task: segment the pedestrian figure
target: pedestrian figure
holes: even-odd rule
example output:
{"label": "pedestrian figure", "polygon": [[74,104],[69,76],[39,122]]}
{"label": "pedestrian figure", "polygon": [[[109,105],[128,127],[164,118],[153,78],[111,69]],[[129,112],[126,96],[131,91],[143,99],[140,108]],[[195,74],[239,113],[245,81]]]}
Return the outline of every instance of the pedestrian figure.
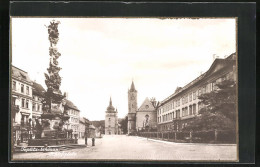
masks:
{"label": "pedestrian figure", "polygon": [[92,146],[95,146],[95,138],[92,138]]}

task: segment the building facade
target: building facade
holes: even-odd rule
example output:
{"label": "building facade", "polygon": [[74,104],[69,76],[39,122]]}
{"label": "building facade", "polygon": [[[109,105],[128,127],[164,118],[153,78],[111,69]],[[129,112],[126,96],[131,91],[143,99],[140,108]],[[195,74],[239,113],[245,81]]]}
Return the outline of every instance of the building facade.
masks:
{"label": "building facade", "polygon": [[143,103],[139,108],[136,113],[136,130],[138,131],[142,130],[146,130],[157,129],[157,123],[156,108],[155,103],[153,103],[147,98],[146,98]]}
{"label": "building facade", "polygon": [[89,120],[84,117],[80,117],[79,124],[79,138],[85,138],[86,136],[87,131],[88,133],[88,127],[90,123],[89,124]]}
{"label": "building facade", "polygon": [[140,107],[138,109],[137,100],[137,89],[136,91],[133,81],[130,88],[128,91],[128,134],[133,133],[137,131],[144,130],[148,130],[157,129],[157,122],[156,101],[146,98]]}
{"label": "building facade", "polygon": [[35,120],[41,117],[41,115],[43,112],[42,106],[43,106],[42,102],[44,98],[44,93],[46,92],[44,88],[39,84],[35,82],[33,82],[32,89],[33,94],[32,97],[32,120],[33,128],[36,124],[36,121]]}
{"label": "building facade", "polygon": [[161,131],[174,130],[178,131],[188,125],[192,118],[200,114],[199,112],[203,105],[197,97],[205,93],[208,93],[217,89],[216,84],[225,80],[232,80],[236,81],[236,54],[234,53],[228,57],[224,59],[215,59],[208,71],[204,73],[188,84],[182,88],[178,86],[173,94],[166,98],[165,100],[161,101],[157,110],[157,114],[158,130]]}
{"label": "building facade", "polygon": [[117,108],[116,111],[114,107],[113,107],[111,98],[110,97],[109,107],[108,105],[105,117],[105,134],[108,135],[113,135],[118,134],[118,117],[117,113],[118,115]]}
{"label": "building facade", "polygon": [[32,118],[32,93],[33,95],[32,89],[33,83],[30,79],[28,73],[14,66],[12,66],[11,73],[11,84],[12,88],[11,101],[11,114],[13,129],[12,131],[14,144],[18,141],[25,142],[28,140],[28,131],[29,123]]}
{"label": "building facade", "polygon": [[68,114],[70,117],[68,121],[64,124],[64,128],[68,130],[72,129],[72,133],[74,138],[78,138],[79,136],[80,128],[79,130],[80,122],[80,111],[71,101],[67,99],[68,97],[66,96],[66,104],[65,106],[67,110]]}

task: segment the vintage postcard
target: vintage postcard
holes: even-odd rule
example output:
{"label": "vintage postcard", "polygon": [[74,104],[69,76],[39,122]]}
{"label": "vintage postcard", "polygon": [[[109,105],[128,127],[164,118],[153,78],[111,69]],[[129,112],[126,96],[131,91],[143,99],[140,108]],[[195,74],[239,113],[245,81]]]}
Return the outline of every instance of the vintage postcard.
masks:
{"label": "vintage postcard", "polygon": [[238,135],[239,129],[238,125],[237,58],[237,17],[219,18],[151,17],[11,17],[10,23],[11,51],[10,57],[11,61],[10,91],[11,107],[10,113],[11,121],[11,161],[122,161],[213,162],[239,162],[238,151],[239,146]]}

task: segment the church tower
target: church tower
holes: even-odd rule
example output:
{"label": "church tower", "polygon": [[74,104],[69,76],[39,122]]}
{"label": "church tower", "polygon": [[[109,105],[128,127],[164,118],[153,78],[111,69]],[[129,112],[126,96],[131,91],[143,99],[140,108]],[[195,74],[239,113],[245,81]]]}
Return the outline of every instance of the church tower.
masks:
{"label": "church tower", "polygon": [[117,109],[115,110],[114,106],[113,108],[111,97],[110,98],[109,106],[107,108],[105,119],[105,134],[107,135],[111,135],[118,134],[118,117],[117,113],[118,115]]}
{"label": "church tower", "polygon": [[137,103],[137,90],[135,88],[133,80],[131,86],[130,90],[128,90],[128,134],[132,132],[136,131],[136,119]]}

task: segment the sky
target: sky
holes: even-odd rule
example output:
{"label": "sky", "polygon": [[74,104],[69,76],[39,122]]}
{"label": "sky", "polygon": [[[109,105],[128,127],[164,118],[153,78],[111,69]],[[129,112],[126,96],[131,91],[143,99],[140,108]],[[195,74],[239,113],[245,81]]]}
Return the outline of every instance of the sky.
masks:
{"label": "sky", "polygon": [[162,101],[173,93],[177,86],[183,87],[202,73],[200,72],[206,72],[214,61],[213,56],[214,54],[220,58],[222,58],[236,52],[236,21],[234,18],[216,19],[190,19],[186,18],[178,19],[140,18],[12,18],[11,27],[12,51],[11,56],[13,65],[29,73],[30,79],[40,84],[46,89],[44,73],[47,73],[47,69],[49,65],[49,49],[50,43],[48,39],[48,34],[47,27],[53,19],[60,21],[59,28],[59,41],[57,45],[58,50],[61,54],[58,60],[61,68],[60,75],[62,77],[61,88],[61,92],[68,92],[68,98],[79,108],[81,117],[85,117],[91,120],[103,120],[111,96],[113,105],[118,111],[119,118],[126,117],[128,110],[128,98],[127,93],[133,80],[138,93],[138,100],[137,101],[139,108],[146,97],[155,97],[157,101]]}

